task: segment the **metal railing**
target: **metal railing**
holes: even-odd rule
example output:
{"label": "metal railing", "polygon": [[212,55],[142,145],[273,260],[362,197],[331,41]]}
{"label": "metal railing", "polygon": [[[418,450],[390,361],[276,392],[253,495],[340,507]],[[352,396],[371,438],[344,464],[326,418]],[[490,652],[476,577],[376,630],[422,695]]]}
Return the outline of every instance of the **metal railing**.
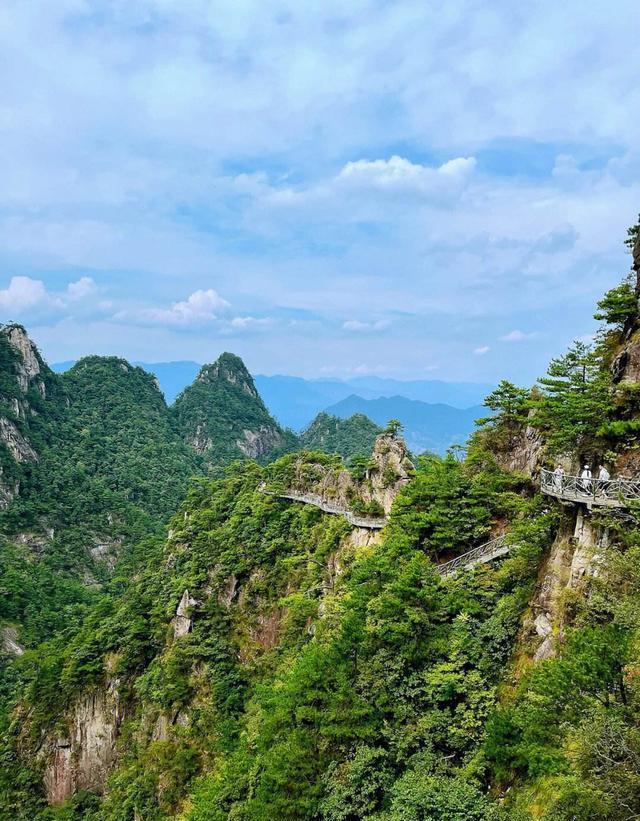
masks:
{"label": "metal railing", "polygon": [[548,469],[543,468],[541,472],[541,490],[545,493],[567,501],[582,502],[590,506],[626,507],[630,501],[640,501],[640,479],[627,479],[623,478],[607,479],[589,478],[556,473]]}
{"label": "metal railing", "polygon": [[443,577],[449,576],[460,570],[469,569],[478,564],[482,564],[487,563],[510,552],[513,546],[507,543],[504,536],[499,536],[490,541],[471,550],[447,562],[437,566],[437,572]]}
{"label": "metal railing", "polygon": [[258,489],[262,492],[282,498],[312,505],[330,514],[343,516],[351,524],[355,527],[377,530],[384,528],[387,523],[387,517],[373,517],[361,515],[318,494],[291,490],[285,492],[277,493],[267,490],[262,486]]}

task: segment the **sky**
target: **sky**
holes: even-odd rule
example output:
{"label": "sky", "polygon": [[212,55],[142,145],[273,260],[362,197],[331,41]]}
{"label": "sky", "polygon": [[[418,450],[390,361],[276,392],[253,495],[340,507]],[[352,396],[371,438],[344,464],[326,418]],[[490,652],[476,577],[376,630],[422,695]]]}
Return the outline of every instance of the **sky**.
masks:
{"label": "sky", "polygon": [[529,385],[573,339],[590,337],[596,300],[627,273],[631,262],[622,241],[640,211],[640,18],[635,1],[537,0],[533,3],[407,0],[235,0],[231,3],[200,0],[3,0],[0,9],[0,321],[23,322],[51,363],[97,352],[152,362],[182,359],[210,362],[224,349],[241,355],[253,372],[339,377],[361,374],[490,382],[504,377]]}

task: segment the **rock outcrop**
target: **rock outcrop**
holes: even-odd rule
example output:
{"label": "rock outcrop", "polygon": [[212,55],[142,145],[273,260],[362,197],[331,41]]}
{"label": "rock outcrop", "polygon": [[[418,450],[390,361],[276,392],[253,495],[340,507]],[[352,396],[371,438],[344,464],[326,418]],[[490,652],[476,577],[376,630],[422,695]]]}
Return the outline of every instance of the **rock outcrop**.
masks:
{"label": "rock outcrop", "polygon": [[38,455],[24,436],[20,432],[14,423],[4,417],[0,417],[0,441],[4,443],[12,457],[18,463],[34,462],[38,461]]}
{"label": "rock outcrop", "polygon": [[404,440],[384,432],[376,438],[372,455],[363,478],[358,480],[347,468],[337,468],[317,463],[311,463],[302,455],[295,465],[292,486],[287,489],[299,493],[308,493],[346,510],[352,509],[355,513],[364,512],[378,516],[389,514],[395,498],[405,484],[409,481],[413,469]]}
{"label": "rock outcrop", "polygon": [[104,687],[87,694],[77,701],[66,720],[66,731],[59,734],[45,746],[45,759],[44,785],[48,802],[53,805],[60,804],[79,790],[88,790],[99,793],[103,792],[107,776],[116,757],[116,744],[119,728],[124,716],[117,692],[118,681],[114,678]]}
{"label": "rock outcrop", "polygon": [[173,620],[174,638],[178,638],[189,633],[192,626],[192,620],[190,614],[191,608],[197,603],[189,594],[189,592],[186,588],[177,607],[175,616]]}
{"label": "rock outcrop", "polygon": [[35,344],[29,338],[24,327],[17,325],[7,327],[6,335],[10,345],[18,355],[18,360],[14,365],[19,386],[22,392],[27,392],[34,383],[42,395],[46,395],[46,386],[40,377],[41,371],[41,364]]}
{"label": "rock outcrop", "polygon": [[530,606],[530,614],[524,625],[525,636],[530,636],[533,647],[533,660],[537,661],[554,656],[556,644],[562,637],[565,624],[565,607],[571,591],[584,593],[589,581],[597,572],[599,564],[599,550],[606,544],[607,534],[596,527],[587,511],[579,508],[576,514],[573,532],[564,530],[559,533],[551,548],[549,555],[542,567],[536,592]]}
{"label": "rock outcrop", "polygon": [[273,426],[262,425],[256,430],[243,429],[242,434],[242,438],[236,440],[236,444],[239,449],[247,458],[258,459],[264,456],[273,450],[281,446],[283,441],[281,433]]}
{"label": "rock outcrop", "polygon": [[0,628],[0,646],[3,652],[8,655],[16,657],[24,654],[24,648],[19,642],[19,637],[18,630],[12,626],[7,626]]}
{"label": "rock outcrop", "polygon": [[288,436],[271,416],[258,394],[252,378],[241,359],[229,353],[223,353],[215,363],[203,366],[197,378],[177,399],[172,409],[176,424],[184,439],[196,452],[208,468],[216,468],[233,460],[243,458],[261,459],[276,451],[283,449]]}

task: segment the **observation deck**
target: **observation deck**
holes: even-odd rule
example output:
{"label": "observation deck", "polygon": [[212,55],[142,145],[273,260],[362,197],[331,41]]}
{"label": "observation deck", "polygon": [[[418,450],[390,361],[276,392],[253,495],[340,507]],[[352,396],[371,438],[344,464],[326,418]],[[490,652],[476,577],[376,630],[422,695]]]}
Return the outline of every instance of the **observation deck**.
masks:
{"label": "observation deck", "polygon": [[640,479],[615,478],[606,480],[594,478],[589,479],[565,474],[558,475],[547,469],[541,469],[541,489],[543,493],[562,500],[586,504],[590,508],[594,506],[613,508],[620,508],[629,507],[630,503],[640,500]]}

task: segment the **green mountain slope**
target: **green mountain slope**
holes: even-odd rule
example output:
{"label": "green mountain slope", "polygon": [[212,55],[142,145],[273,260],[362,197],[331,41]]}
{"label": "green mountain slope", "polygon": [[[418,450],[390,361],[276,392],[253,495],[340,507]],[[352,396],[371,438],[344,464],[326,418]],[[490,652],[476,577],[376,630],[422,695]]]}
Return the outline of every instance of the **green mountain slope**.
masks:
{"label": "green mountain slope", "polygon": [[27,647],[77,622],[77,606],[96,599],[121,555],[133,545],[149,535],[162,536],[164,523],[185,495],[190,476],[200,471],[194,454],[172,429],[170,415],[152,377],[119,359],[91,357],[81,361],[61,377],[49,371],[22,328],[8,327],[0,332],[0,348],[3,352],[2,385],[2,427],[4,509],[0,514],[3,547],[0,563],[4,594],[0,602],[0,619],[18,631],[19,644]]}
{"label": "green mountain slope", "polygon": [[258,394],[251,376],[240,358],[230,353],[223,353],[214,364],[204,365],[195,381],[179,395],[171,409],[176,429],[202,459],[207,469],[218,468],[236,458],[266,459],[288,448],[295,443],[295,436],[284,431],[270,415]]}
{"label": "green mountain slope", "polygon": [[[540,468],[562,466],[569,476],[583,464],[604,465],[636,495],[640,463],[640,226],[633,227],[634,273],[601,299],[596,316],[604,323],[593,347],[576,342],[531,390],[503,382],[485,400],[488,413],[468,443],[464,459],[426,455],[401,475],[385,468],[404,463],[404,449],[390,433],[377,438],[372,464],[362,471],[346,470],[339,456],[317,453],[288,454],[269,464],[235,463],[221,479],[200,479],[172,521],[167,540],[143,543],[129,574],[86,614],[81,629],[58,637],[26,654],[15,667],[20,696],[5,727],[0,774],[0,817],[26,819],[244,821],[627,821],[640,815],[640,512],[616,484],[573,500],[540,483]],[[385,497],[386,526],[350,524],[345,512],[374,492]],[[506,550],[485,564],[467,562],[447,576],[438,565],[498,537]]]}
{"label": "green mountain slope", "polygon": [[346,459],[356,455],[365,455],[371,452],[376,436],[383,430],[374,423],[363,414],[356,414],[344,420],[326,413],[320,413],[302,433],[299,438],[299,445],[308,450],[319,450],[329,453],[339,454]]}

